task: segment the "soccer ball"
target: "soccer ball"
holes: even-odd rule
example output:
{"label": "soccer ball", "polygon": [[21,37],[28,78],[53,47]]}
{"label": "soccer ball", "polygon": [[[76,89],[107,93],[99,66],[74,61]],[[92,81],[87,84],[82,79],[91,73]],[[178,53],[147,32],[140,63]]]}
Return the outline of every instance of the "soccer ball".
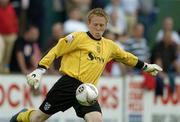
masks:
{"label": "soccer ball", "polygon": [[96,103],[98,99],[98,91],[96,87],[92,84],[88,83],[83,83],[85,84],[82,84],[77,88],[76,93],[76,98],[78,102],[82,105],[86,106],[90,106]]}

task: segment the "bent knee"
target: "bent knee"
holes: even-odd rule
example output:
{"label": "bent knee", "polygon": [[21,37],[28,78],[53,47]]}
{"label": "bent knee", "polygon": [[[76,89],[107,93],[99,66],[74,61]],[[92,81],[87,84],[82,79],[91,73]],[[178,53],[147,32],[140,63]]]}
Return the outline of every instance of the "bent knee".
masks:
{"label": "bent knee", "polygon": [[84,118],[86,122],[103,122],[102,118],[102,114],[99,112],[89,112],[91,113],[87,113]]}
{"label": "bent knee", "polygon": [[91,118],[93,119],[87,122],[103,122],[102,117],[98,116],[99,117]]}
{"label": "bent knee", "polygon": [[43,122],[49,118],[51,116],[44,113],[39,110],[37,111],[33,111],[30,116],[30,122]]}

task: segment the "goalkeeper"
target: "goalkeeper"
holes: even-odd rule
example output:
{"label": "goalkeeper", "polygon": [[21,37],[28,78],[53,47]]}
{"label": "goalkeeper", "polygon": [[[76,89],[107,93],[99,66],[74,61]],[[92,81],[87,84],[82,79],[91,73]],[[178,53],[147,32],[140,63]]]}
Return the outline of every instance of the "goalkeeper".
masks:
{"label": "goalkeeper", "polygon": [[91,83],[96,85],[101,74],[107,62],[113,59],[119,62],[129,66],[138,68],[143,70],[149,73],[155,77],[159,71],[162,71],[161,67],[155,64],[149,64],[141,61],[134,55],[130,53],[123,50],[111,40],[107,39],[102,36],[106,28],[108,21],[108,17],[106,13],[100,8],[95,8],[89,12],[87,19],[88,32],[74,32],[59,40],[57,44],[43,57],[39,63],[38,68],[31,73],[27,75],[27,81],[30,86],[36,89],[40,86],[40,81],[42,76],[50,66],[54,60],[59,57],[62,57],[60,71],[63,75],[55,84],[50,90],[42,104],[40,106],[38,110],[32,109],[24,109],[15,115],[11,118],[10,122],[43,122],[51,116],[56,113],[60,111],[64,112],[72,106],[75,110],[77,116],[83,118],[87,122],[102,122],[102,115],[100,106],[98,102],[90,106],[86,106],[80,105],[77,101],[75,97],[75,93],[76,89],[80,84],[85,83]]}

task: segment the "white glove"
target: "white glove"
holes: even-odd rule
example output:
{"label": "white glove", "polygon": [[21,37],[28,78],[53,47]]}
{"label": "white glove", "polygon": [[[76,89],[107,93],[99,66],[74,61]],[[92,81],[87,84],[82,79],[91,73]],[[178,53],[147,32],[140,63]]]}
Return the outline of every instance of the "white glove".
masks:
{"label": "white glove", "polygon": [[161,67],[156,64],[151,64],[145,63],[143,67],[143,70],[148,73],[149,73],[154,76],[155,76],[159,73],[158,72],[163,70]]}
{"label": "white glove", "polygon": [[40,81],[42,76],[46,71],[46,69],[42,68],[38,68],[26,76],[27,78],[27,83],[31,86],[35,88],[33,89],[38,89],[40,85]]}

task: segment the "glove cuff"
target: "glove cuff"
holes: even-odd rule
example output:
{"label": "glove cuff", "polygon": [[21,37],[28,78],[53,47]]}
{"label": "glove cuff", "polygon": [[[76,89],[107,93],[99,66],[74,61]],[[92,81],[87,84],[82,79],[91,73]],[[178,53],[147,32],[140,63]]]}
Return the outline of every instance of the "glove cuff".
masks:
{"label": "glove cuff", "polygon": [[142,69],[144,65],[144,62],[138,59],[138,61],[136,65],[135,64],[135,68],[140,69]]}
{"label": "glove cuff", "polygon": [[36,69],[40,74],[44,74],[46,71],[46,69],[42,68],[38,68]]}
{"label": "glove cuff", "polygon": [[49,68],[46,68],[46,66],[38,64],[38,67],[36,68],[42,68],[47,70]]}

